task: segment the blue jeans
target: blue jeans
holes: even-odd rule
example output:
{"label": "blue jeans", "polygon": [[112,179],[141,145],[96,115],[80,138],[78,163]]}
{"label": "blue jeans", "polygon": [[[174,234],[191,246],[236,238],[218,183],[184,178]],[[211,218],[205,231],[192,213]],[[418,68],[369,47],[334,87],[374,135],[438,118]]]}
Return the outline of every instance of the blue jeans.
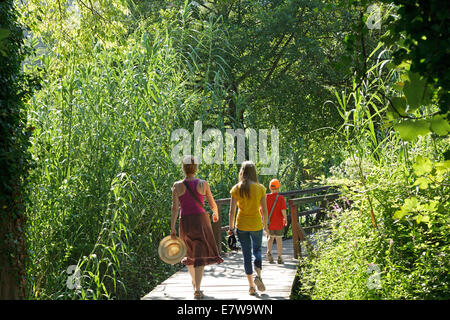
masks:
{"label": "blue jeans", "polygon": [[257,231],[243,231],[236,228],[236,232],[242,249],[244,260],[244,264],[245,274],[249,275],[253,274],[252,263],[252,251],[255,258],[254,263],[255,267],[262,269],[262,248],[261,250],[263,233],[262,229]]}

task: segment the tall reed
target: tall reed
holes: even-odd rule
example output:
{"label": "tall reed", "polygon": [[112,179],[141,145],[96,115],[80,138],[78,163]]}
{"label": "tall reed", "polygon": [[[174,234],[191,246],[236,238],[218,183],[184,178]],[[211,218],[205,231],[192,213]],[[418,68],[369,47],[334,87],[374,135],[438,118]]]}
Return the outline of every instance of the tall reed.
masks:
{"label": "tall reed", "polygon": [[[161,238],[170,232],[170,189],[173,182],[181,177],[181,171],[171,160],[171,132],[179,127],[191,128],[194,119],[203,118],[205,122],[213,122],[221,116],[207,114],[223,102],[225,66],[218,52],[211,50],[221,33],[216,20],[205,21],[205,25],[194,24],[189,18],[189,8],[182,12],[168,11],[166,21],[158,26],[149,21],[144,21],[126,38],[110,46],[98,41],[91,51],[79,52],[75,49],[62,55],[47,51],[42,59],[42,69],[55,71],[46,78],[42,88],[29,103],[29,123],[36,127],[31,149],[35,164],[28,182],[30,198],[28,210],[29,283],[34,299],[86,299],[139,298],[178,268],[161,263],[157,255],[157,246]],[[219,182],[222,178],[219,168],[204,169],[204,174],[211,174]],[[76,273],[70,273],[69,267],[76,265]],[[79,284],[78,289],[72,282]]]}

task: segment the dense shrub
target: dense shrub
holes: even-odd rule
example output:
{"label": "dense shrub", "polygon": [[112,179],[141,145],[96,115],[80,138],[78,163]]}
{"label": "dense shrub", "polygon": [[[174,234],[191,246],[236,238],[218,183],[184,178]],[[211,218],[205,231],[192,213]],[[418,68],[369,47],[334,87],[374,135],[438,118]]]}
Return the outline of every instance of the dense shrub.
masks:
{"label": "dense shrub", "polygon": [[[370,215],[370,208],[366,192],[361,184],[349,179],[347,174],[359,174],[344,164],[340,168],[348,172],[343,176],[336,174],[329,181],[336,183],[345,181],[346,185],[353,183],[348,189],[342,188],[353,204],[353,209],[344,211],[332,220],[330,236],[318,248],[314,258],[305,260],[300,268],[301,288],[297,297],[309,297],[313,299],[449,299],[449,269],[448,186],[436,182],[428,188],[418,190],[414,184],[418,181],[417,172],[398,163],[388,166],[363,167],[367,177],[367,188],[372,192],[377,228],[373,228]],[[434,162],[433,170],[436,174],[429,177],[431,181],[436,181],[438,175],[444,171],[447,178],[450,171],[448,162]],[[406,214],[400,220],[398,212]],[[416,148],[415,152],[420,152],[422,148]],[[346,179],[338,181],[337,177]]]}

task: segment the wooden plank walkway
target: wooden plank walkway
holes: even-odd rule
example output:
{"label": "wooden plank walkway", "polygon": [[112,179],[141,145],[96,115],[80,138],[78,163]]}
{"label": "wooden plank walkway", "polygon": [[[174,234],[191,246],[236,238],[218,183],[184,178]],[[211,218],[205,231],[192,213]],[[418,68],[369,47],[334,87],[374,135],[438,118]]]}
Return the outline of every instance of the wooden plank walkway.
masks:
{"label": "wooden plank walkway", "polygon": [[[292,254],[293,250],[293,243],[292,239],[283,240],[283,254],[284,264],[276,264],[277,254],[276,244],[275,242],[272,251],[274,257],[275,263],[271,265],[267,260],[266,256],[267,248],[265,245],[266,241],[263,242],[262,256],[263,260],[262,274],[262,278],[267,290],[263,292],[256,291],[259,293],[255,296],[248,295],[248,282],[244,272],[243,263],[242,251],[228,253],[223,255],[224,260],[223,264],[206,266],[201,287],[205,295],[204,300],[288,300],[291,292],[291,289],[297,268],[298,260],[293,258]],[[142,298],[142,300],[193,300],[193,290],[191,282],[191,278],[186,267],[184,267]]]}

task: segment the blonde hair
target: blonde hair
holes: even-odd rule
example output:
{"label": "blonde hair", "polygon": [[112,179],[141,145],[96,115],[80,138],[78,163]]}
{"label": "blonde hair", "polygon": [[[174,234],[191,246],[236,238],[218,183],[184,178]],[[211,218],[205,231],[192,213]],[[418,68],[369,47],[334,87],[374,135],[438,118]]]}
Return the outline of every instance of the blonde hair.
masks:
{"label": "blonde hair", "polygon": [[187,175],[194,174],[197,172],[198,168],[198,161],[194,156],[190,155],[183,157],[183,161],[182,168],[186,176]]}
{"label": "blonde hair", "polygon": [[241,168],[239,174],[239,192],[241,197],[245,196],[250,197],[250,183],[252,182],[259,183],[258,179],[255,164],[251,161],[244,161],[241,166]]}

